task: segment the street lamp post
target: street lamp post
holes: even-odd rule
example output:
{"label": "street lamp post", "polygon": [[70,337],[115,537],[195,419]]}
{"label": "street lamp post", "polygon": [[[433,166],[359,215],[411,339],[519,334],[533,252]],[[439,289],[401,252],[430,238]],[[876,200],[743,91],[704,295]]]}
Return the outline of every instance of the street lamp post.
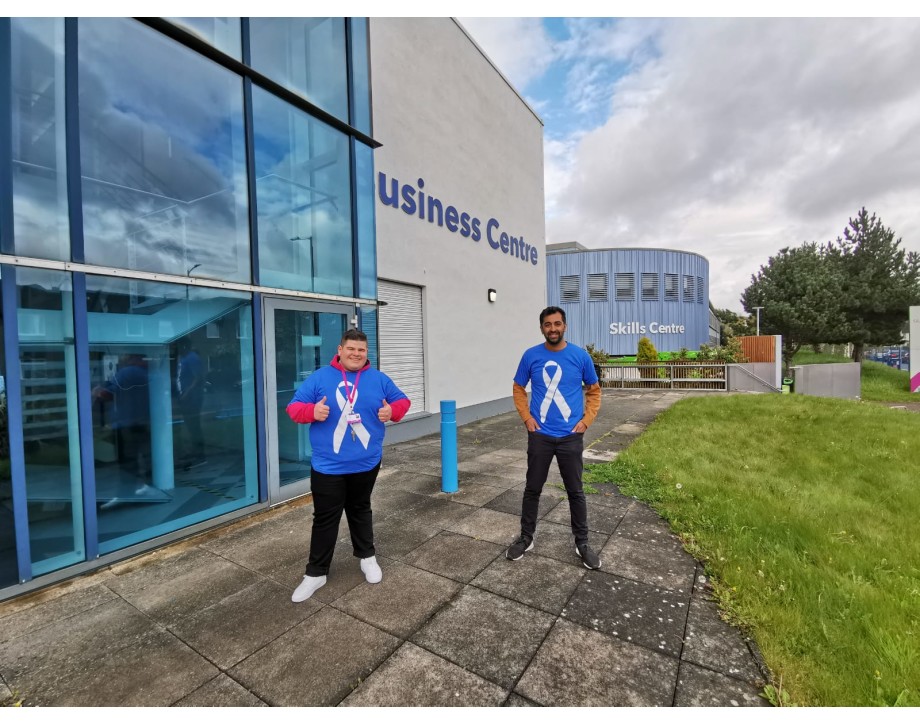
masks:
{"label": "street lamp post", "polygon": [[760,334],[760,311],[765,308],[762,306],[758,306],[753,308],[756,312],[756,335],[759,336]]}

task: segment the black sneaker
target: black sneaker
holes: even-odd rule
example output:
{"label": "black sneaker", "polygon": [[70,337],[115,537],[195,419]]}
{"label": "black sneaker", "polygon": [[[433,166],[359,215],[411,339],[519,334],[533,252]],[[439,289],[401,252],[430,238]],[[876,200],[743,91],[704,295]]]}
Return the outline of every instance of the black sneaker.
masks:
{"label": "black sneaker", "polygon": [[532,539],[527,539],[522,535],[510,546],[506,552],[506,558],[510,560],[517,560],[521,559],[526,551],[532,550],[534,545]]}
{"label": "black sneaker", "polygon": [[599,569],[601,566],[601,562],[597,554],[592,550],[588,544],[584,544],[580,545],[576,545],[576,552],[581,559],[585,567],[589,569]]}

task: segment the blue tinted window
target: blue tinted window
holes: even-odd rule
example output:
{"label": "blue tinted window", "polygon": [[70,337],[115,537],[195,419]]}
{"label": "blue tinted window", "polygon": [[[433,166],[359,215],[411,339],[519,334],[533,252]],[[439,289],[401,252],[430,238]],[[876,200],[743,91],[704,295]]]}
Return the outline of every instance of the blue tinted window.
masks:
{"label": "blue tinted window", "polygon": [[352,82],[351,86],[352,100],[352,116],[351,125],[369,136],[372,132],[369,52],[368,54],[368,22],[366,18],[351,18],[349,23],[351,35],[350,39],[351,51]]}
{"label": "blue tinted window", "polygon": [[363,305],[358,305],[359,325],[359,329],[363,331],[367,336],[368,340],[368,358],[372,366],[377,367],[379,366],[378,323],[378,311],[375,306]]}
{"label": "blue tinted window", "polygon": [[192,287],[88,276],[87,283],[90,365],[93,388],[93,425],[100,553],[106,553],[253,504],[258,500],[251,304],[248,294]]}
{"label": "blue tinted window", "polygon": [[33,576],[37,576],[84,560],[83,500],[79,442],[72,302],[69,274],[20,267],[17,271],[19,307],[17,315],[20,360],[23,431],[29,530]]}
{"label": "blue tinted window", "polygon": [[[0,333],[0,588],[16,584],[19,576],[15,532],[13,516],[13,506],[7,398],[6,383],[8,379],[5,358],[5,345],[3,335]],[[0,320],[2,320],[2,297],[0,297]]]}
{"label": "blue tinted window", "polygon": [[348,122],[348,100],[345,27],[344,18],[251,18],[249,23],[251,62],[253,68],[283,86],[301,95],[312,103],[343,121]]}
{"label": "blue tinted window", "polygon": [[260,284],[267,286],[348,296],[353,295],[352,237],[349,139],[341,133],[258,88],[253,88],[253,104],[257,191]]}
{"label": "blue tinted window", "polygon": [[79,25],[79,50],[80,128],[85,255],[88,263],[132,269],[246,282],[250,281],[247,196],[241,78],[131,19],[81,19]]}
{"label": "blue tinted window", "polygon": [[237,59],[241,59],[241,30],[239,18],[204,17],[170,17],[166,20],[197,36],[219,50]]}
{"label": "blue tinted window", "polygon": [[376,255],[374,177],[373,150],[361,143],[353,140],[355,152],[356,198],[355,202],[357,223],[356,231],[358,263],[358,298],[377,299],[377,278]]}
{"label": "blue tinted window", "polygon": [[66,188],[64,101],[64,24],[62,19],[13,18],[11,22],[12,40],[12,167],[15,252],[27,256],[70,261],[69,227]]}

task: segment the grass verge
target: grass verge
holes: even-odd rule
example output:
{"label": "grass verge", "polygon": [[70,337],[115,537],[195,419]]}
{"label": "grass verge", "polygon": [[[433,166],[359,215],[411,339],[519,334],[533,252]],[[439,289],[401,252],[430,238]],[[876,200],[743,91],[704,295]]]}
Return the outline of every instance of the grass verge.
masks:
{"label": "grass verge", "polygon": [[769,666],[795,704],[833,706],[920,705],[920,537],[916,536],[920,494],[917,477],[920,466],[920,415],[856,402],[800,396],[732,396],[688,399],[665,411],[647,431],[612,463],[589,466],[585,482],[615,481],[623,492],[648,502],[668,520],[692,553],[704,562],[724,611],[755,638]]}
{"label": "grass verge", "polygon": [[[905,370],[899,370],[875,361],[863,361],[861,368],[861,400],[876,402],[920,402],[920,394],[910,392],[909,373]],[[798,365],[852,362],[848,357],[808,351],[801,351],[793,358],[793,364]]]}

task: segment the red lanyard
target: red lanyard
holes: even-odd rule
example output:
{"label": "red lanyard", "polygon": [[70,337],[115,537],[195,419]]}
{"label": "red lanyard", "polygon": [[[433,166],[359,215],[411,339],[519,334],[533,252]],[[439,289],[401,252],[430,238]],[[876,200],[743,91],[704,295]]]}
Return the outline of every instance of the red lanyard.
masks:
{"label": "red lanyard", "polygon": [[342,372],[343,380],[345,384],[346,398],[350,409],[353,410],[354,401],[356,398],[357,388],[360,378],[361,370],[357,371],[356,379],[353,384],[351,394],[348,390],[348,383],[345,371],[343,367]]}

